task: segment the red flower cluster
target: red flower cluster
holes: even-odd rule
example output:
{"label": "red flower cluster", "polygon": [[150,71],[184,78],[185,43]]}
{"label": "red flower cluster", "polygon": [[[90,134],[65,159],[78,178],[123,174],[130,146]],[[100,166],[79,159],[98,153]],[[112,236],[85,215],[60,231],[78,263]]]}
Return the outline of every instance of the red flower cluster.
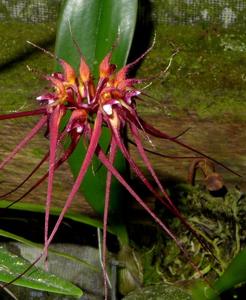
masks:
{"label": "red flower cluster", "polygon": [[[178,139],[156,129],[142,120],[138,115],[136,108],[136,100],[141,97],[141,90],[134,86],[142,81],[134,78],[128,78],[128,72],[146,53],[132,63],[117,71],[115,65],[111,63],[111,51],[103,60],[99,67],[99,77],[97,85],[95,85],[91,72],[84,58],[81,57],[78,77],[72,67],[65,60],[59,59],[59,63],[63,69],[63,73],[57,72],[45,78],[51,83],[52,91],[37,97],[41,108],[31,111],[0,115],[0,120],[37,115],[42,115],[41,119],[27,135],[3,161],[0,165],[0,170],[10,161],[17,152],[25,146],[40,129],[47,125],[47,132],[50,143],[49,151],[34,169],[18,187],[2,196],[6,196],[24,184],[49,157],[49,171],[32,187],[20,198],[23,198],[48,177],[48,187],[46,204],[45,227],[45,245],[44,252],[46,256],[49,246],[61,223],[64,216],[81,184],[94,155],[96,155],[108,171],[106,182],[105,200],[103,254],[105,267],[107,216],[110,197],[110,188],[112,175],[116,178],[177,244],[185,252],[181,244],[170,230],[144,202],[114,166],[114,161],[117,149],[121,151],[133,171],[155,197],[160,201],[194,233],[196,237],[200,240],[196,233],[185,220],[175,206],[160,182],[147,157],[146,152],[141,141],[140,130],[146,135],[150,135],[170,140],[200,155],[207,156],[183,143]],[[73,152],[81,138],[88,140],[88,148],[78,175],[73,186],[62,211],[50,235],[48,233],[50,208],[51,204],[54,172]],[[136,146],[141,157],[155,182],[157,187],[153,186],[144,175],[130,155],[125,145],[122,130],[128,124]],[[105,153],[101,148],[99,142],[103,125],[107,126],[111,133],[109,152]],[[56,157],[57,147],[66,136],[70,136],[70,144],[61,157]],[[62,118],[69,113],[69,118],[63,130],[60,125]]]}

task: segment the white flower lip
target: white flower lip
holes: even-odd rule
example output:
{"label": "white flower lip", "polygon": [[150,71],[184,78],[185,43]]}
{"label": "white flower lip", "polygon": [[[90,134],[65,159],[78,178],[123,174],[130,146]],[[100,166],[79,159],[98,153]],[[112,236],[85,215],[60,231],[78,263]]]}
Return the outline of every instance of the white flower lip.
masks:
{"label": "white flower lip", "polygon": [[112,105],[110,104],[107,104],[103,105],[103,110],[105,111],[107,115],[112,115],[113,111],[112,110]]}
{"label": "white flower lip", "polygon": [[76,129],[77,133],[82,133],[83,129],[83,127],[82,126],[78,126]]}

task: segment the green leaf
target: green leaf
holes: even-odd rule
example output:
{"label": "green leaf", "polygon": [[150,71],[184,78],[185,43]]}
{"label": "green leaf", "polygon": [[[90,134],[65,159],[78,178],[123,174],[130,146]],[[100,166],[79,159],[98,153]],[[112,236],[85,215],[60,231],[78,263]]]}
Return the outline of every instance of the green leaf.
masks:
{"label": "green leaf", "polygon": [[192,288],[192,299],[195,300],[218,300],[220,299],[218,295],[215,290],[212,289],[206,282],[199,280],[194,284],[194,285]]}
{"label": "green leaf", "polygon": [[[69,0],[64,2],[62,11],[59,22],[56,44],[56,55],[64,59],[77,69],[80,61],[78,52],[72,40],[69,28],[70,21],[72,34],[81,49],[86,60],[92,69],[95,78],[98,78],[98,65],[103,58],[111,49],[113,44],[116,44],[113,54],[112,61],[120,68],[126,63],[133,37],[136,22],[137,10],[137,0]],[[93,168],[97,174],[94,174],[92,168],[88,170],[82,185],[82,190],[87,200],[90,204],[98,213],[103,214],[104,208],[104,200],[106,176],[106,169],[100,165],[98,160],[94,157],[93,164]],[[111,186],[111,196],[110,209],[111,215],[116,215],[115,220],[119,222],[125,200],[125,191],[118,182],[114,179]],[[69,160],[70,167],[75,177],[77,176],[86,150],[81,142]],[[121,173],[125,173],[126,169],[126,164],[122,155],[118,153],[116,158],[115,165]],[[104,129],[100,144],[106,150],[110,140],[110,136],[108,130]]]}
{"label": "green leaf", "polygon": [[196,284],[192,291],[192,295],[194,300],[212,300],[219,299],[218,296],[221,293],[234,287],[235,285],[246,282],[246,247],[234,258],[226,270],[216,282],[210,287],[204,282],[200,282]]}
{"label": "green leaf", "polygon": [[[43,245],[31,241],[20,236],[14,234],[10,232],[0,229],[0,236],[1,236],[14,240],[30,247],[41,249],[43,249]],[[87,267],[96,272],[100,271],[94,266],[86,261],[74,256],[67,253],[61,252],[56,250],[55,251],[51,245],[49,248],[49,253],[53,253],[55,255],[66,258],[69,260],[70,260]]]}
{"label": "green leaf", "polygon": [[100,62],[111,49],[112,45],[116,43],[113,56],[113,61],[119,68],[126,64],[132,41],[136,23],[137,11],[137,0],[76,0],[68,0],[64,2],[62,11],[60,16],[56,42],[56,53],[58,56],[68,60],[75,68],[78,68],[80,60],[79,54],[72,40],[71,33],[69,29],[69,23],[70,23],[73,36],[80,47],[87,62],[92,68],[93,74],[97,77],[98,66]]}
{"label": "green leaf", "polygon": [[[78,297],[81,297],[83,293],[82,290],[71,283],[55,275],[46,272],[34,266],[28,272],[23,275],[12,284],[16,285],[34,289],[66,295]],[[30,266],[30,262],[23,259],[5,249],[4,247],[0,246],[0,281],[8,283],[16,278],[26,270]]]}
{"label": "green leaf", "polygon": [[246,282],[246,248],[239,253],[237,255],[232,261],[226,270],[222,275],[215,283],[213,287],[220,293],[224,291],[234,287],[236,285],[241,283]]}

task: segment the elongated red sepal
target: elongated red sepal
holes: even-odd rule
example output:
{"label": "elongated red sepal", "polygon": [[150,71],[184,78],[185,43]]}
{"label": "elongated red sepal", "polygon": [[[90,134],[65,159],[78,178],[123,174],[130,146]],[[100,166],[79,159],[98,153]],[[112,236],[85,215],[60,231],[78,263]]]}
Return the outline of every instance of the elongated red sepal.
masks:
{"label": "elongated red sepal", "polygon": [[23,117],[39,115],[47,113],[46,112],[46,108],[41,108],[39,109],[34,110],[30,111],[16,112],[15,112],[7,114],[1,114],[0,117],[0,121],[2,120],[13,119]]}
{"label": "elongated red sepal", "polygon": [[49,245],[53,239],[63,219],[65,214],[70,206],[81,184],[95,152],[96,148],[98,144],[101,133],[102,119],[102,115],[100,111],[98,111],[94,126],[94,128],[91,137],[90,143],[86,154],[80,170],[75,182],[69,195],[67,199],[64,207],[60,214],[60,215],[53,229],[45,246],[46,252]]}

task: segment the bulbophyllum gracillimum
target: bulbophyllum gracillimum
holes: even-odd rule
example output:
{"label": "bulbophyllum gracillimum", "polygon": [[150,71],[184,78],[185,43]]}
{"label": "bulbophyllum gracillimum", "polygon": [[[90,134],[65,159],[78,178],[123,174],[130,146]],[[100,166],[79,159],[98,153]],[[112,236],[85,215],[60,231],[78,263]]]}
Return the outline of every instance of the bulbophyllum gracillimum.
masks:
{"label": "bulbophyllum gracillimum", "polygon": [[[111,51],[103,60],[99,67],[99,78],[96,85],[93,79],[90,69],[82,55],[81,57],[78,75],[66,61],[59,59],[63,72],[58,72],[44,78],[51,84],[51,91],[36,98],[40,106],[37,110],[0,115],[0,120],[39,115],[40,119],[26,136],[0,164],[1,170],[42,128],[46,127],[46,134],[49,140],[49,151],[27,177],[13,190],[1,196],[6,196],[24,184],[45,161],[49,159],[49,169],[19,200],[36,188],[48,177],[48,182],[45,219],[44,248],[44,255],[47,256],[48,248],[76,194],[91,163],[94,154],[107,169],[105,197],[103,245],[103,267],[105,287],[107,286],[106,277],[106,236],[111,180],[113,176],[122,184],[131,195],[152,217],[161,227],[177,244],[186,255],[185,250],[172,232],[165,224],[146,204],[114,166],[115,152],[119,149],[129,164],[132,170],[154,196],[161,202],[192,231],[202,244],[202,241],[175,206],[158,178],[147,156],[141,140],[141,134],[147,137],[153,136],[172,141],[200,155],[207,156],[180,141],[176,137],[172,137],[165,133],[160,131],[141,119],[137,112],[137,102],[141,97],[141,90],[135,86],[143,80],[128,77],[129,71],[146,53],[136,60],[117,71],[116,66],[111,63]],[[68,159],[82,138],[87,145],[87,151],[77,177],[65,203],[64,207],[53,229],[49,232],[49,216],[52,199],[53,179],[55,171],[60,165]],[[147,179],[131,156],[124,142],[123,129],[128,126],[139,154],[155,182],[155,186]],[[112,132],[108,152],[104,152],[100,146],[99,140],[102,132],[102,126],[106,126]],[[57,158],[57,148],[67,136],[71,142],[62,155]],[[61,122],[65,115],[70,115],[66,124],[62,129]]]}

